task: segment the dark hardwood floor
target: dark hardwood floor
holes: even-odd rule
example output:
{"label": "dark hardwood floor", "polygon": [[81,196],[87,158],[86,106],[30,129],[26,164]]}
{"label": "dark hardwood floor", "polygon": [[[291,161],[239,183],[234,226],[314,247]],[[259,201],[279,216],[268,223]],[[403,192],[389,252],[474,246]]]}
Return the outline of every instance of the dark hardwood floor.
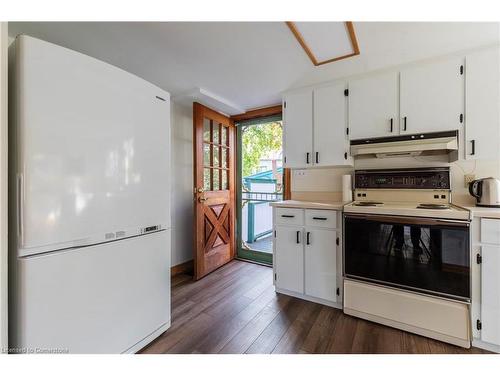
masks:
{"label": "dark hardwood floor", "polygon": [[272,269],[243,261],[233,261],[197,282],[193,282],[190,275],[177,275],[172,280],[172,325],[167,331],[144,349],[141,353],[362,353],[483,353],[484,351],[475,348],[468,350],[423,337],[359,319],[346,315],[340,310],[287,296],[274,293],[272,282]]}

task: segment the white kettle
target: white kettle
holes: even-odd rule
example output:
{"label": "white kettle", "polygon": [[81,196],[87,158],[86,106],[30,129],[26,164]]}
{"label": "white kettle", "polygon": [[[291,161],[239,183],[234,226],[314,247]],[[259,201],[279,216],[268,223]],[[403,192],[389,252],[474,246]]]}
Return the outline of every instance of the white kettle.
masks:
{"label": "white kettle", "polygon": [[500,207],[500,180],[496,179],[492,177],[487,177],[489,178],[485,178],[472,181],[469,185],[469,193],[476,198],[476,205],[484,207]]}

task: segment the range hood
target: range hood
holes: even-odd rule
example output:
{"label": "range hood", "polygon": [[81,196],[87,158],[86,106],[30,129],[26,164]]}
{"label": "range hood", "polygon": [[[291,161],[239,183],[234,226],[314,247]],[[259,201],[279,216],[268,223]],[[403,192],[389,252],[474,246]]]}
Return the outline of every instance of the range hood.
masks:
{"label": "range hood", "polygon": [[355,140],[350,141],[351,149],[351,155],[355,158],[377,158],[400,157],[406,157],[432,155],[448,155],[450,162],[458,159],[458,131],[454,131],[438,132],[375,138]]}

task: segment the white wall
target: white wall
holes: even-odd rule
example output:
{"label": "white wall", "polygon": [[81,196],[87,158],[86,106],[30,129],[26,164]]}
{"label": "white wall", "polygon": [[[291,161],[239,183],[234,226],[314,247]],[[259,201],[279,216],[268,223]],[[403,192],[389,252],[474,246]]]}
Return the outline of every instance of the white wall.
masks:
{"label": "white wall", "polygon": [[8,39],[7,22],[1,22],[0,25],[0,348],[7,348],[7,341],[8,337],[7,333],[7,297],[8,293],[7,282],[7,262],[8,258],[7,251],[7,171],[7,120],[7,65]]}
{"label": "white wall", "polygon": [[183,263],[193,258],[193,148],[193,131],[192,108],[172,102],[171,107],[171,135],[172,145],[171,149],[172,183],[172,193],[171,197],[172,205],[171,211],[172,219],[172,266]]}

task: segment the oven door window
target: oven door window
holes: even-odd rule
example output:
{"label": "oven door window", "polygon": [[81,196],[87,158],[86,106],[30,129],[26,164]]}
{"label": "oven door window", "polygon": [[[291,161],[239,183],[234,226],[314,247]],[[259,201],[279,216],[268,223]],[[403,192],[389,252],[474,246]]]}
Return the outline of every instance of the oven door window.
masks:
{"label": "oven door window", "polygon": [[382,217],[375,219],[345,215],[345,272],[346,276],[409,289],[466,300],[470,299],[469,227],[465,224],[447,223],[436,220],[422,219],[420,224],[417,218],[409,220],[404,218]]}

